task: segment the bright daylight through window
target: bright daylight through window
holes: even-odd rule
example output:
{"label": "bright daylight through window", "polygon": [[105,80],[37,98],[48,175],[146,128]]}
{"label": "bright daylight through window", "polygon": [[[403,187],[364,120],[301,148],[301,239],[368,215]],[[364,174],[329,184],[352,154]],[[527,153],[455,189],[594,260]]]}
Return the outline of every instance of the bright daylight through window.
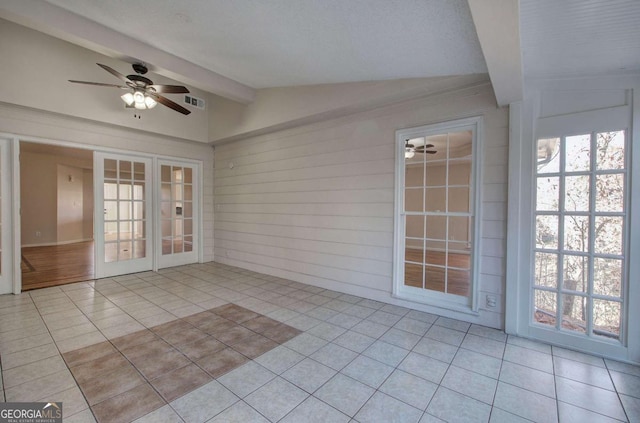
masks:
{"label": "bright daylight through window", "polygon": [[626,197],[627,179],[627,154],[625,131],[614,131],[538,140],[535,203],[535,234],[532,319],[537,324],[558,330],[619,341],[622,335],[626,276],[625,238],[627,215]]}

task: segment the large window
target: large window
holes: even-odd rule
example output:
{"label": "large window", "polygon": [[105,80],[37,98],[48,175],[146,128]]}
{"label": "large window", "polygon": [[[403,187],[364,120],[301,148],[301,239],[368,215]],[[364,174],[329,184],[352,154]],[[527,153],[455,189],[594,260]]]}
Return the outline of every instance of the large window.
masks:
{"label": "large window", "polygon": [[474,296],[475,243],[478,237],[475,230],[476,210],[476,167],[474,163],[474,153],[477,149],[477,119],[398,131],[398,157],[396,249],[396,273],[395,292],[399,297],[427,303],[433,302],[441,306],[448,303],[454,308],[471,308]]}
{"label": "large window", "polygon": [[624,329],[622,316],[625,305],[627,209],[627,147],[625,131],[588,133],[556,138],[546,138],[537,140],[535,207],[534,265],[532,281],[533,299],[532,322],[549,328],[619,342]]}

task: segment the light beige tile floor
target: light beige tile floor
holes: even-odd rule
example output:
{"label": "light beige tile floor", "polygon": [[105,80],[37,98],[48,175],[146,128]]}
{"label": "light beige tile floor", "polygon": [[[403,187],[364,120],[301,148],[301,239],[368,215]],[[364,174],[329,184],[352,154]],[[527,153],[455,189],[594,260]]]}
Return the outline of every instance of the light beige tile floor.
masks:
{"label": "light beige tile floor", "polygon": [[[496,330],[218,264],[208,263],[67,285],[0,297],[0,327],[1,401],[62,401],[66,422],[93,422],[97,419],[62,355],[85,347],[113,341],[117,338],[232,303],[299,329],[303,333],[258,357],[242,359],[246,363],[165,404],[162,400],[145,406],[151,411],[138,422],[404,422],[604,422],[640,422],[640,367],[634,366],[505,335]],[[160,395],[143,383],[117,398],[101,398],[105,403],[136,403],[138,398]],[[225,340],[241,334],[215,333]],[[98,416],[109,415],[97,402]],[[190,363],[189,372],[202,373]],[[212,339],[211,349],[221,345]]]}

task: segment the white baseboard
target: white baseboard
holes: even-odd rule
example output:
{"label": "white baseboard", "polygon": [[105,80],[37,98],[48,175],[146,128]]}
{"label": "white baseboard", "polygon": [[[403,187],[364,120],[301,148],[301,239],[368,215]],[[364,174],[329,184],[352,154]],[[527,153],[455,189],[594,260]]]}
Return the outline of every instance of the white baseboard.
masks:
{"label": "white baseboard", "polygon": [[91,241],[93,241],[93,238],[88,238],[86,239],[81,239],[65,241],[56,242],[42,243],[28,244],[24,244],[21,246],[22,248],[31,247],[57,246],[70,244]]}

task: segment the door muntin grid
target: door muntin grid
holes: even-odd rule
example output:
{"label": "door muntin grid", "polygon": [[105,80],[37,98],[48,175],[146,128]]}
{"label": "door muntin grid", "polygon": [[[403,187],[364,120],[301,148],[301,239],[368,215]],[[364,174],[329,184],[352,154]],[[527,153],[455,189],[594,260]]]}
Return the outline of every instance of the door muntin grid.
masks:
{"label": "door muntin grid", "polygon": [[120,262],[143,258],[147,257],[146,244],[147,237],[146,230],[145,190],[146,186],[145,178],[147,170],[145,163],[129,160],[109,159],[105,157],[104,162],[103,204],[104,208],[104,257],[105,263]]}
{"label": "door muntin grid", "polygon": [[434,144],[437,153],[432,155],[424,154],[416,154],[412,157],[405,157],[404,199],[403,210],[405,234],[404,269],[404,285],[468,298],[471,294],[471,271],[473,238],[472,163],[472,146],[473,134],[471,130],[466,130],[410,139],[408,144],[415,145]]}
{"label": "door muntin grid", "polygon": [[598,132],[537,140],[536,187],[534,197],[535,206],[531,320],[534,325],[614,342],[622,342],[624,329],[625,295],[627,281],[626,268],[628,165],[628,151],[626,131]]}
{"label": "door muntin grid", "polygon": [[193,252],[194,246],[194,168],[186,166],[168,165],[162,164],[160,170],[161,187],[160,210],[161,238],[161,255],[169,255]]}

